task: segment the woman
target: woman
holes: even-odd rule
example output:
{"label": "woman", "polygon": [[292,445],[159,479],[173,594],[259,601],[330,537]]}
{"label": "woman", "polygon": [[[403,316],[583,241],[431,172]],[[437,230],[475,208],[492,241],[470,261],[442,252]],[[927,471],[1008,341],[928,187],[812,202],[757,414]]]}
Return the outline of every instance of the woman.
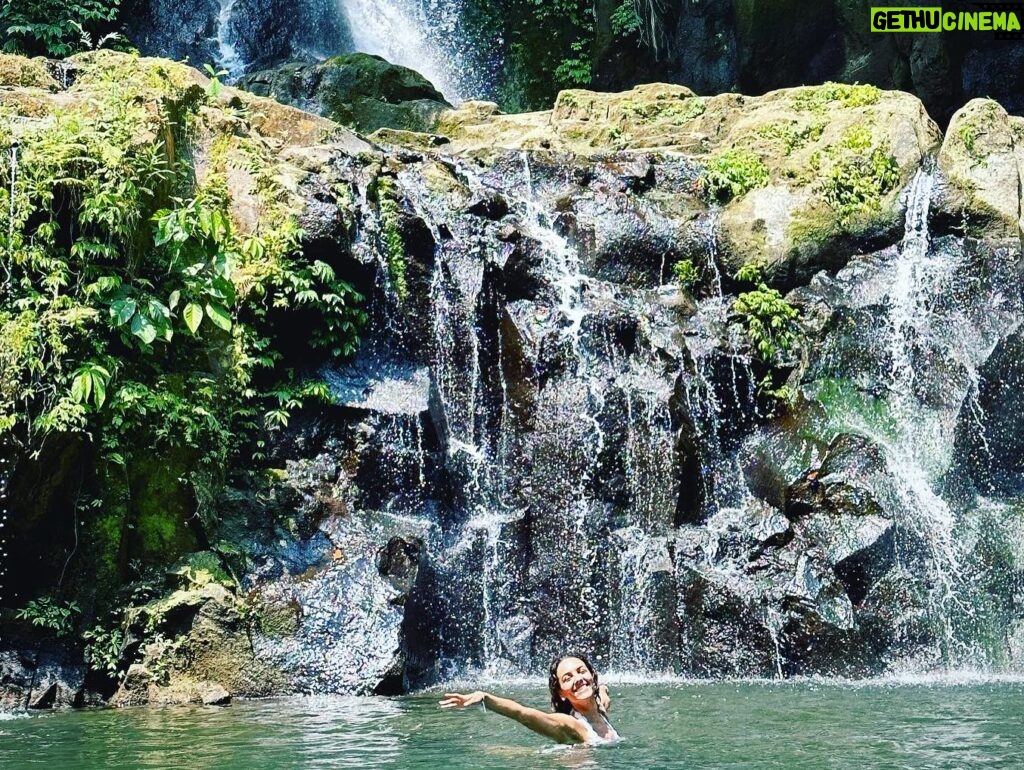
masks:
{"label": "woman", "polygon": [[610,703],[607,688],[598,684],[598,675],[589,662],[582,654],[555,659],[549,669],[549,689],[554,713],[548,713],[522,705],[515,701],[479,691],[468,694],[448,693],[440,702],[441,708],[464,707],[483,702],[484,708],[511,718],[531,729],[560,743],[579,744],[591,744],[615,740],[620,738],[606,717]]}

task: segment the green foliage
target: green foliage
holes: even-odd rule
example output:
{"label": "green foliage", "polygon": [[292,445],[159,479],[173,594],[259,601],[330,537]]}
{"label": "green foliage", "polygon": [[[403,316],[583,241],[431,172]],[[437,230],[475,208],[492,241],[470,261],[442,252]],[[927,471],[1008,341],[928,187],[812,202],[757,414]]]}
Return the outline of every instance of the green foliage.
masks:
{"label": "green foliage", "polygon": [[377,188],[384,252],[386,257],[392,286],[399,301],[404,301],[408,294],[406,274],[406,258],[405,247],[400,230],[399,207],[393,182],[384,176],[378,180]]}
{"label": "green foliage", "polygon": [[688,291],[692,290],[699,280],[699,274],[691,259],[680,259],[673,267],[673,274],[682,289]]}
{"label": "green foliage", "polygon": [[207,62],[202,68],[210,79],[206,89],[208,95],[216,99],[222,91],[223,85],[220,79],[230,73],[224,69],[217,69]]}
{"label": "green foliage", "polygon": [[610,19],[611,29],[613,34],[619,37],[626,37],[638,33],[642,25],[642,20],[637,11],[633,0],[622,0],[613,12]]}
{"label": "green foliage", "polygon": [[849,130],[840,143],[830,149],[835,161],[823,180],[823,189],[826,201],[837,211],[840,226],[848,228],[859,220],[880,210],[882,196],[894,189],[900,181],[898,164],[884,144],[872,148],[873,141],[870,131],[862,125]]}
{"label": "green foliage", "polygon": [[30,55],[43,55],[53,57],[64,57],[91,46],[91,38],[87,30],[110,23],[116,18],[120,0],[3,0],[0,10],[0,29],[4,34],[3,50]]}
{"label": "green foliage", "polygon": [[36,600],[32,600],[24,607],[18,610],[15,617],[30,622],[35,626],[45,628],[55,632],[59,636],[66,636],[72,632],[74,625],[74,617],[82,612],[76,602],[59,602],[51,596],[45,596]]}
{"label": "green foliage", "polygon": [[822,85],[807,87],[800,90],[794,100],[794,107],[798,110],[809,111],[823,115],[836,108],[852,108],[876,104],[881,96],[881,90],[875,86],[867,84],[844,84],[832,82],[827,82]]}
{"label": "green foliage", "polygon": [[770,365],[778,361],[780,354],[791,349],[799,341],[798,312],[776,289],[768,287],[763,279],[763,267],[756,263],[747,263],[734,276],[740,282],[756,284],[754,289],[741,293],[733,303],[733,311],[739,315],[743,326],[756,354],[761,361]]}
{"label": "green foliage", "polygon": [[769,179],[768,168],[759,156],[745,149],[735,148],[714,155],[709,159],[702,180],[703,191],[709,199],[724,202],[741,196],[752,189],[766,185]]}
{"label": "green foliage", "polygon": [[[229,215],[226,158],[244,140],[232,135],[216,139],[199,185],[189,161],[188,139],[200,110],[217,109],[212,96],[188,82],[176,84],[177,73],[151,72],[134,63],[128,76],[118,68],[129,57],[113,57],[109,68],[86,70],[79,77],[99,80],[87,111],[62,112],[22,130],[15,183],[0,186],[0,253],[5,259],[0,301],[0,439],[26,453],[38,452],[48,435],[77,433],[98,449],[99,467],[91,495],[113,495],[114,481],[123,476],[118,493],[82,514],[104,576],[117,574],[124,539],[155,555],[184,543],[195,501],[213,496],[198,489],[216,485],[233,461],[259,449],[267,428],[287,422],[278,411],[297,408],[304,398],[329,398],[324,383],[304,381],[284,363],[283,329],[304,328],[326,357],[352,354],[365,316],[358,293],[326,263],[302,254],[302,234],[286,205],[270,158],[249,158],[262,207],[256,230],[241,235]],[[152,509],[133,493],[132,484],[160,483]],[[11,133],[0,130],[0,169],[8,180]],[[159,479],[147,470],[154,457],[174,466]]]}
{"label": "green foliage", "polygon": [[121,666],[121,661],[126,641],[126,635],[122,628],[108,629],[98,625],[83,632],[82,636],[86,643],[84,654],[85,661],[92,670],[106,674],[112,677],[117,675]]}
{"label": "green foliage", "polygon": [[468,33],[474,40],[485,41],[488,47],[500,40],[503,70],[498,77],[497,99],[507,111],[518,111],[549,108],[559,90],[590,85],[594,75],[594,65],[614,43],[640,46],[644,31],[643,21],[635,0],[621,0],[608,4],[596,4],[589,0],[509,0],[500,4],[485,0],[466,0],[462,7],[462,20]]}

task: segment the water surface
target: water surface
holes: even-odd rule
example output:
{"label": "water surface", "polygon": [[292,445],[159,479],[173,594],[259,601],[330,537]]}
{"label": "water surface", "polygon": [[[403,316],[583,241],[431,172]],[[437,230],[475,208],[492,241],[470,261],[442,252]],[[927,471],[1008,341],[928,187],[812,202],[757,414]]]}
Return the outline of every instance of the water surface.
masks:
{"label": "water surface", "polygon": [[[0,768],[165,768],[262,770],[272,768],[368,768],[476,770],[519,768],[925,768],[1018,768],[1024,763],[1024,681],[1006,680],[883,681],[857,684],[826,682],[768,682],[613,684],[612,722],[626,739],[616,745],[593,747],[557,747],[510,721],[476,707],[455,712],[437,709],[437,691],[397,699],[324,697],[292,698],[236,703],[228,708],[144,708],[41,715],[0,721]],[[539,707],[544,705],[543,684],[488,688]]]}

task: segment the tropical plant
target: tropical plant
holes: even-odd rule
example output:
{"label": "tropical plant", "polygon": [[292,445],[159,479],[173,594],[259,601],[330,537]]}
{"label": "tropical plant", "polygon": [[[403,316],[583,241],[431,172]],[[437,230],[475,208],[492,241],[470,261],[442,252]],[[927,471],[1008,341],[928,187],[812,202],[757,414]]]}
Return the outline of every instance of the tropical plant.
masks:
{"label": "tropical plant", "polygon": [[763,278],[764,267],[759,263],[753,262],[745,265],[737,272],[735,278],[740,282],[756,284],[753,289],[740,293],[733,304],[733,311],[737,313],[756,354],[761,361],[770,365],[777,362],[780,354],[791,349],[799,340],[798,311],[776,289],[768,287]]}
{"label": "tropical plant", "polygon": [[59,636],[66,636],[72,632],[74,625],[74,619],[81,611],[77,603],[70,601],[60,602],[50,596],[45,596],[29,602],[15,613],[18,619],[27,621],[38,627],[45,628],[55,632]]}
{"label": "tropical plant", "polygon": [[3,33],[3,49],[9,52],[56,57],[64,57],[84,48],[92,47],[91,31],[115,21],[121,0],[2,0],[0,7],[0,29]]}

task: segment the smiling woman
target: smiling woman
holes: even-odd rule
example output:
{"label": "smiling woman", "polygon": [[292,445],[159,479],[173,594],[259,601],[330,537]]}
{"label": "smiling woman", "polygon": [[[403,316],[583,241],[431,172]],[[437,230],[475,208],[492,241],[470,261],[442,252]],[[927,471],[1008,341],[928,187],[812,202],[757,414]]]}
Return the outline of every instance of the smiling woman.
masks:
{"label": "smiling woman", "polygon": [[598,684],[598,675],[588,660],[579,654],[554,659],[549,670],[549,687],[554,713],[547,713],[483,691],[477,691],[468,694],[448,693],[440,702],[441,708],[464,707],[480,703],[487,709],[513,719],[534,731],[561,743],[574,744],[592,744],[617,740],[619,736],[608,720],[607,711],[610,706],[610,698],[607,688]]}

